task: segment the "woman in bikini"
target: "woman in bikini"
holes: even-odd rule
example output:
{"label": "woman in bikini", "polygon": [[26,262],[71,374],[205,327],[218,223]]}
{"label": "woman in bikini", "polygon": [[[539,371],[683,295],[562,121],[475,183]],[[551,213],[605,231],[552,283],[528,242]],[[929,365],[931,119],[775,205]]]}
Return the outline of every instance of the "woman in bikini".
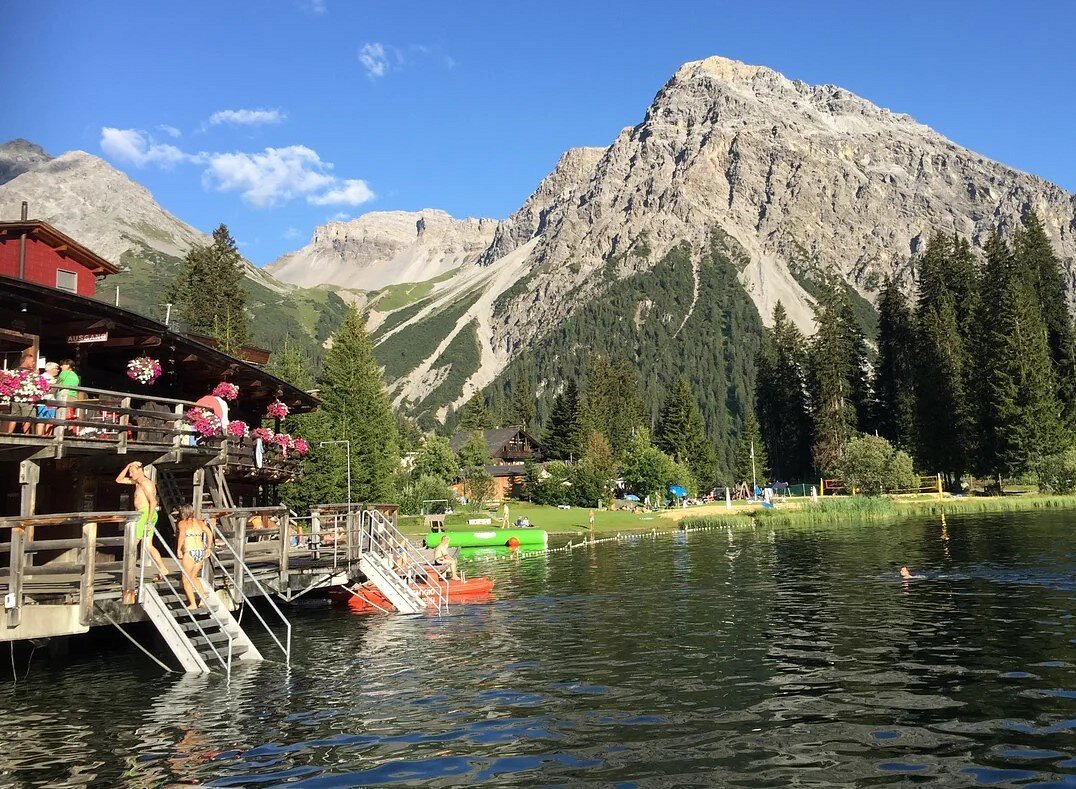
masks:
{"label": "woman in bikini", "polygon": [[196,584],[198,593],[204,600],[207,596],[201,578],[202,567],[213,547],[213,533],[205,521],[195,518],[193,508],[190,504],[183,504],[179,510],[177,555],[181,562],[183,570],[182,579],[183,587],[188,599],[188,609],[193,610],[198,607],[192,583]]}

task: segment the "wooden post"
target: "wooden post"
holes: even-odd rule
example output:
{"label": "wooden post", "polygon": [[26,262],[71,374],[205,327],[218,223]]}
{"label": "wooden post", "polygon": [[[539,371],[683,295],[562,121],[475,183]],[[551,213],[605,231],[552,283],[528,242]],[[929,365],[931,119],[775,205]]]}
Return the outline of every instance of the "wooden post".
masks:
{"label": "wooden post", "polygon": [[194,510],[194,517],[202,519],[202,510],[204,495],[205,473],[204,468],[197,468],[193,474],[193,481],[192,502]]}
{"label": "wooden post", "polygon": [[13,527],[11,533],[11,545],[10,552],[8,593],[14,603],[12,607],[7,606],[9,600],[5,600],[5,606],[7,610],[7,627],[15,627],[19,624],[22,595],[23,570],[25,558],[25,531],[19,527]]}
{"label": "wooden post", "polygon": [[20,461],[19,474],[19,480],[21,487],[21,493],[20,516],[27,517],[34,515],[36,510],[36,491],[40,476],[40,469],[37,463],[31,460]]}
{"label": "wooden post", "polygon": [[[130,415],[125,412],[120,414],[118,422],[117,451],[118,454],[127,454],[128,437],[127,433],[130,422]],[[129,396],[121,399],[120,407],[125,410],[131,408],[131,399]]]}
{"label": "wooden post", "polygon": [[236,559],[233,571],[234,603],[239,604],[244,600],[243,585],[243,575],[242,566],[244,562],[247,519],[242,516],[236,517],[237,524],[234,533],[233,553]]}
{"label": "wooden post", "polygon": [[94,606],[94,586],[97,528],[97,523],[89,522],[83,525],[83,569],[80,590],[80,623],[87,626],[92,621]]}
{"label": "wooden post", "polygon": [[942,476],[939,472],[937,475],[937,488],[938,496],[939,500],[943,500],[943,495]]}
{"label": "wooden post", "polygon": [[134,522],[125,523],[124,535],[122,583],[122,604],[129,605],[136,603],[137,599],[138,565],[138,542],[136,534],[136,526]]}
{"label": "wooden post", "polygon": [[280,573],[279,588],[287,593],[289,585],[289,555],[288,553],[290,545],[290,514],[288,510],[284,510],[280,518]]}

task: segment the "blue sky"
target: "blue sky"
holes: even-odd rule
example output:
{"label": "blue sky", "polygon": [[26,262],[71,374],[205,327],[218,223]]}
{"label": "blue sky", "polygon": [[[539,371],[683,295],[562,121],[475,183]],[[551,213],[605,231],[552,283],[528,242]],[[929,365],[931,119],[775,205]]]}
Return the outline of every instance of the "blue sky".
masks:
{"label": "blue sky", "polygon": [[55,155],[76,147],[104,157],[150,189],[163,207],[204,231],[226,222],[252,261],[262,265],[306,242],[314,226],[336,215],[353,217],[371,210],[442,208],[457,216],[504,217],[518,207],[569,146],[609,144],[622,127],[639,123],[655,93],[682,62],[717,54],[767,66],[810,83],[836,83],[894,111],[907,112],[962,145],[1076,191],[1075,3],[925,2],[640,2],[392,2],[357,0],[276,0],[266,3],[9,0],[3,4],[0,67],[9,91],[0,122],[0,138],[27,137]]}

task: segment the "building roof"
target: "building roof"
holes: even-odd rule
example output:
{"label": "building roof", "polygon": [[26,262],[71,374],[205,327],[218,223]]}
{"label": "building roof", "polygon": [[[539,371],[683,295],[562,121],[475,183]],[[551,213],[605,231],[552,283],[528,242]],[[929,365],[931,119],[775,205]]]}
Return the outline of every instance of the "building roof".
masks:
{"label": "building roof", "polygon": [[52,247],[54,251],[88,269],[93,273],[101,276],[118,273],[118,269],[114,265],[49,224],[41,220],[0,221],[0,243],[19,238],[24,233]]}
{"label": "building roof", "polygon": [[[485,429],[481,431],[490,455],[494,457],[501,457],[505,445],[512,439],[522,433],[531,445],[540,450],[542,445],[521,426],[510,426],[499,428]],[[469,439],[472,432],[461,428],[451,437],[450,446],[454,452],[459,452]]]}
{"label": "building roof", "polygon": [[[126,362],[134,355],[140,353],[172,361],[177,385],[189,391],[205,394],[224,378],[238,385],[243,392],[242,401],[252,409],[260,409],[271,400],[279,398],[295,413],[314,410],[319,403],[317,398],[253,364],[209,345],[196,338],[173,331],[167,326],[140,314],[104,302],[19,279],[0,276],[0,325],[53,340],[74,335],[107,332],[107,341],[85,346],[113,377],[124,375]],[[154,392],[147,390],[146,395],[150,399]]]}

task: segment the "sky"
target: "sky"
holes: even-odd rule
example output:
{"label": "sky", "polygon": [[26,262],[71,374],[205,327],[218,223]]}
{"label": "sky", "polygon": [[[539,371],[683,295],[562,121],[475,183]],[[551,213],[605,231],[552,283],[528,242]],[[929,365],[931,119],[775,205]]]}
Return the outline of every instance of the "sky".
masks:
{"label": "sky", "polygon": [[899,2],[664,0],[510,2],[322,0],[135,2],[131,0],[5,0],[0,11],[0,69],[9,93],[0,112],[0,141],[23,136],[55,155],[78,148],[102,157],[148,188],[165,209],[205,232],[226,222],[247,257],[261,266],[306,243],[317,224],[380,210],[444,209],[455,216],[504,218],[521,205],[568,147],[609,145],[622,128],[640,123],[655,94],[682,63],[716,54],[766,66],[808,83],[834,83],[894,111],[907,113],[963,146],[1076,191],[1076,2],[1046,0],[1034,3],[945,0]]}

